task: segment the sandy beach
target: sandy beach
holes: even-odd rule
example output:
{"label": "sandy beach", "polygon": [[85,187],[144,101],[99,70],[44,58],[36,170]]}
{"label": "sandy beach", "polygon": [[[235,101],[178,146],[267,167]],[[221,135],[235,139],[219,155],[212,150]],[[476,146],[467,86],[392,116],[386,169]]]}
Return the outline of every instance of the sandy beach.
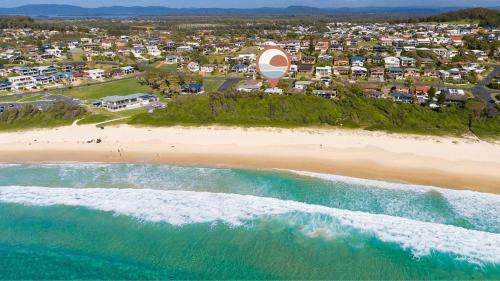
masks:
{"label": "sandy beach", "polygon": [[[357,177],[482,191],[500,193],[500,143],[485,142],[474,138],[455,138],[390,134],[357,130],[290,129],[264,128],[206,127],[139,128],[125,125],[100,129],[92,125],[78,126],[74,125],[60,128],[0,133],[0,163],[48,162],[139,162],[240,167],[271,169],[276,168],[320,172]],[[102,143],[85,143],[90,138],[101,139]]]}

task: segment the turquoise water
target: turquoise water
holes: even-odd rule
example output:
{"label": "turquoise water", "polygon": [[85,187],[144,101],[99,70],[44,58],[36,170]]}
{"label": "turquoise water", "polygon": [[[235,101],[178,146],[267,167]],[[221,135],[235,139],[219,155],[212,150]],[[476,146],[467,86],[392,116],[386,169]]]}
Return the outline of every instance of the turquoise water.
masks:
{"label": "turquoise water", "polygon": [[500,195],[365,180],[329,175],[288,171],[260,171],[254,170],[131,164],[48,164],[44,165],[0,165],[0,279],[500,279]]}

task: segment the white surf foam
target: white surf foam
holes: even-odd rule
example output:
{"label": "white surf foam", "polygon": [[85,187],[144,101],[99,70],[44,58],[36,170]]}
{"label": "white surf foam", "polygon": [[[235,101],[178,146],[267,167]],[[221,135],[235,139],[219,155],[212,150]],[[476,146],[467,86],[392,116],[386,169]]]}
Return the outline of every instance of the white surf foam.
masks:
{"label": "white surf foam", "polygon": [[8,186],[0,188],[0,202],[4,202],[42,206],[59,205],[80,206],[121,215],[125,215],[152,222],[164,222],[174,225],[200,223],[221,222],[236,226],[262,216],[277,215],[284,215],[296,212],[308,214],[329,216],[344,225],[375,236],[382,241],[396,243],[411,250],[416,255],[427,255],[434,251],[445,252],[473,262],[481,262],[500,263],[500,234],[465,229],[458,227],[440,224],[417,221],[403,218],[337,209],[291,201],[245,195],[182,191],[167,191],[144,189],[87,189]]}
{"label": "white surf foam", "polygon": [[416,193],[426,193],[432,191],[440,193],[449,203],[457,214],[472,219],[479,217],[492,223],[500,224],[500,195],[490,193],[486,193],[469,190],[456,190],[439,187],[381,181],[328,174],[303,171],[289,170],[284,170],[289,172],[304,176],[316,178],[328,181],[369,187],[374,188],[400,191]]}

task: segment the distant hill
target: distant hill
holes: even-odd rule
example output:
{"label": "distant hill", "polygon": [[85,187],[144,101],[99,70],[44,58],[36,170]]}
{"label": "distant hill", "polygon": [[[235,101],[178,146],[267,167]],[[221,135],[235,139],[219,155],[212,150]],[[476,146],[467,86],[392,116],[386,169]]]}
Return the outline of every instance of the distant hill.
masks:
{"label": "distant hill", "polygon": [[464,9],[442,13],[437,15],[422,17],[417,20],[423,22],[441,22],[464,21],[468,20],[473,21],[479,21],[480,26],[496,27],[500,26],[500,12],[498,9],[480,8],[467,8],[469,9]]}
{"label": "distant hill", "polygon": [[213,8],[171,8],[160,6],[142,6],[130,7],[118,6],[91,8],[87,8],[69,5],[41,4],[39,5],[28,5],[12,8],[0,8],[0,15],[17,15],[39,17],[124,17],[147,16],[191,15],[314,15],[337,14],[382,14],[429,15],[452,10],[457,8],[398,7],[372,7],[350,8],[332,8],[328,9],[302,6],[292,6],[284,8],[271,8],[235,9]]}

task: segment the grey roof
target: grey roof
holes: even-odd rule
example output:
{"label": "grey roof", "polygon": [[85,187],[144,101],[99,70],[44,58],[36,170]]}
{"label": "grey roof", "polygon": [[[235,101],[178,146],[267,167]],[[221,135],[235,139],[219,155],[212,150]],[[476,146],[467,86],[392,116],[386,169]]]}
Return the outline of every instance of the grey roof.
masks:
{"label": "grey roof", "polygon": [[136,93],[134,94],[133,94],[125,96],[118,96],[114,95],[101,98],[102,101],[109,102],[116,102],[131,99],[137,98],[145,96],[151,96],[151,94],[145,93]]}

